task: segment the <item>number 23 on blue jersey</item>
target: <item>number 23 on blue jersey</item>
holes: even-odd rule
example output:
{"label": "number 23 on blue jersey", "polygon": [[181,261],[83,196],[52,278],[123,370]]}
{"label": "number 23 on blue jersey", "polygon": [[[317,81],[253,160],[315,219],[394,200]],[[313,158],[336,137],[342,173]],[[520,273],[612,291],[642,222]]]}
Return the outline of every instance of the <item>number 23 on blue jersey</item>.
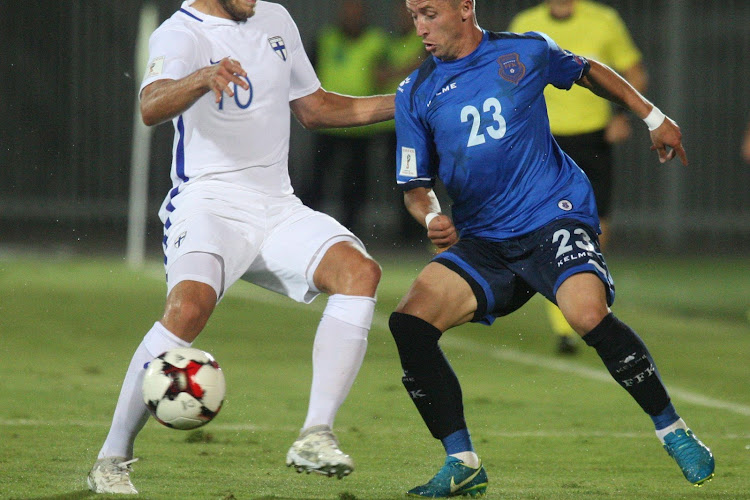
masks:
{"label": "number 23 on blue jersey", "polygon": [[467,105],[462,108],[460,117],[462,124],[471,120],[472,124],[466,147],[470,147],[486,143],[485,133],[495,140],[502,138],[506,132],[506,119],[501,115],[502,107],[500,101],[494,97],[490,97],[484,101],[482,108],[482,112],[487,113],[492,113],[493,123],[485,128],[485,131],[481,130],[482,121],[482,117],[479,109],[472,105]]}

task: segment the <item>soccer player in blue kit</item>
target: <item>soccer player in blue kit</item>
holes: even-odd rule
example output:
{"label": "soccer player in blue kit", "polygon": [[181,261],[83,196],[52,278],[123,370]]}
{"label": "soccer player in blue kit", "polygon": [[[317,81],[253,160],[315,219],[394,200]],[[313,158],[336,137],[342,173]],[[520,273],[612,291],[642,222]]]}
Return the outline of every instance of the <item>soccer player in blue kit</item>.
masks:
{"label": "soccer player in blue kit", "polygon": [[[557,145],[550,132],[543,90],[548,83],[567,90],[575,83],[632,111],[649,125],[652,142],[662,164],[676,156],[687,165],[679,127],[607,66],[560,49],[549,37],[540,33],[491,33],[477,25],[474,0],[405,0],[418,34],[432,57],[401,83],[396,96],[397,180],[404,191],[405,205],[413,217],[427,228],[429,238],[441,250],[421,272],[389,320],[404,372],[402,381],[432,435],[443,443],[448,458],[432,480],[409,491],[409,495],[425,497],[475,496],[485,494],[488,476],[472,445],[463,410],[462,391],[458,381],[437,340],[448,329],[470,321],[491,325],[495,318],[514,312],[538,292],[557,304],[572,327],[597,351],[610,373],[652,419],[659,439],[692,484],[700,485],[714,476],[714,459],[709,449],[693,434],[675,410],[647,348],[637,334],[610,311],[615,288],[598,243],[599,224],[593,191],[584,173]],[[452,218],[442,213],[432,188],[439,177],[453,201]]]}

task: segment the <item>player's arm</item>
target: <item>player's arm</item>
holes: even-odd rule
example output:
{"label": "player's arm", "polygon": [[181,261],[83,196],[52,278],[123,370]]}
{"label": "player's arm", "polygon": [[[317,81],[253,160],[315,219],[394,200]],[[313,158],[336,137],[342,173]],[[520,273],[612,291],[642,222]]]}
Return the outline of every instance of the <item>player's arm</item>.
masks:
{"label": "player's arm", "polygon": [[[605,139],[608,143],[615,144],[622,142],[630,138],[632,134],[632,130],[628,116],[624,109],[619,108],[613,115],[605,130]],[[648,82],[648,76],[643,63],[639,61],[620,73],[639,93],[645,93]]]}
{"label": "player's arm", "polygon": [[[447,215],[440,213],[441,208],[437,197],[432,189],[424,187],[418,187],[404,192],[404,202],[407,209],[412,216],[422,225],[426,227],[428,237],[438,249],[444,249],[449,247],[458,241],[458,233],[451,219]],[[438,214],[435,216],[431,215],[428,221],[427,217],[429,214]]]}
{"label": "player's arm", "polygon": [[347,127],[360,126],[393,119],[395,110],[394,94],[363,97],[353,97],[326,91],[322,88],[304,97],[291,101],[290,106],[295,116],[306,129]]}
{"label": "player's arm", "polygon": [[177,80],[169,79],[163,79],[155,81],[144,88],[141,93],[140,108],[143,122],[149,126],[156,125],[169,120],[181,114],[189,108],[200,98],[207,93],[213,91],[216,101],[219,102],[224,92],[231,98],[234,94],[230,83],[234,83],[246,90],[250,87],[245,79],[246,73],[238,61],[228,58],[224,58],[219,63],[204,67],[185,77]]}
{"label": "player's arm", "polygon": [[[658,109],[644,97],[626,80],[609,67],[589,58],[590,71],[575,83],[587,88],[596,94],[628,109],[639,117],[650,122],[656,118],[660,120],[663,115]],[[677,154],[684,165],[688,164],[687,156],[681,142],[681,132],[679,126],[668,117],[664,117],[663,122],[651,130],[652,150],[656,150],[662,163],[670,160]],[[673,148],[667,152],[667,147]]]}

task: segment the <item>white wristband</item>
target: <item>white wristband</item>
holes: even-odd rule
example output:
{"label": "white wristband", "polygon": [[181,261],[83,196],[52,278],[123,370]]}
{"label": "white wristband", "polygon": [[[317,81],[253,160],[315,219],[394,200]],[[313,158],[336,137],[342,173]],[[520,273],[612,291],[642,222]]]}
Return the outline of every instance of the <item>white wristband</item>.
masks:
{"label": "white wristband", "polygon": [[432,220],[439,215],[439,213],[433,212],[429,213],[425,216],[425,224],[426,228],[429,228],[429,225]]}
{"label": "white wristband", "polygon": [[643,119],[647,126],[650,132],[656,129],[665,121],[666,115],[659,110],[655,105],[652,109],[647,117]]}

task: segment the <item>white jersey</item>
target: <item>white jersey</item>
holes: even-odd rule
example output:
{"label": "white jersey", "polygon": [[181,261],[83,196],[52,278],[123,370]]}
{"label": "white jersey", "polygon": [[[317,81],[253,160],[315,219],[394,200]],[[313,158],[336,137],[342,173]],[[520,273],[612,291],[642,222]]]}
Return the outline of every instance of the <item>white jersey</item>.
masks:
{"label": "white jersey", "polygon": [[233,98],[224,93],[218,104],[212,91],[204,95],[182,114],[173,119],[175,133],[171,174],[173,186],[160,212],[164,221],[173,198],[196,183],[215,180],[228,182],[271,196],[289,195],[293,192],[288,172],[288,160],[290,129],[290,101],[313,93],[320,87],[320,83],[304,50],[297,27],[286,9],[280,5],[263,1],[257,2],[254,16],[242,23],[207,15],[191,7],[193,0],[188,0],[152,34],[149,43],[150,59],[141,90],[154,81],[162,79],[181,79],[204,67],[228,57],[238,60],[247,73],[248,91],[232,83]]}

